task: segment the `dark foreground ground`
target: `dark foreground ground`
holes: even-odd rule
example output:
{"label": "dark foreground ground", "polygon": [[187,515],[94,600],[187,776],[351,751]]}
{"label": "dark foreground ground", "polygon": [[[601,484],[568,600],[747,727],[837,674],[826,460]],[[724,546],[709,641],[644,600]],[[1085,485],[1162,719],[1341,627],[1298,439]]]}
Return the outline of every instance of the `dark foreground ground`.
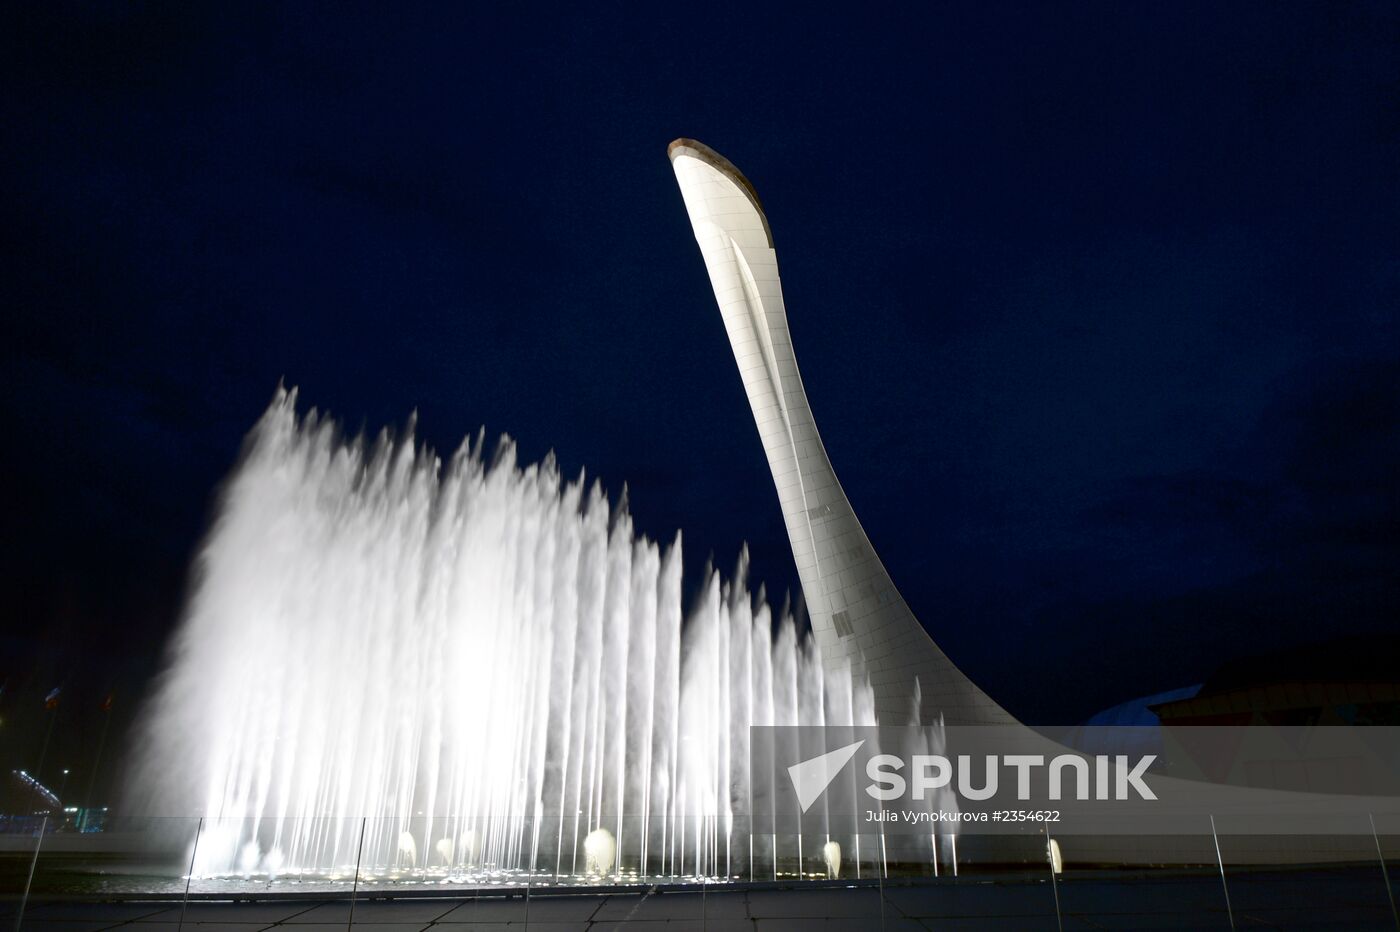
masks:
{"label": "dark foreground ground", "polygon": [[[247,932],[284,927],[294,932],[342,929],[351,924],[368,932],[395,932],[535,929],[544,932],[627,930],[742,932],[904,930],[1230,929],[1231,920],[1219,874],[1211,871],[1099,872],[1069,874],[1053,887],[1048,877],[949,878],[906,884],[891,883],[789,888],[762,885],[708,890],[647,888],[589,893],[536,891],[444,892],[389,898],[361,895],[353,902],[313,894],[231,900],[166,898],[109,900],[31,899],[20,922],[18,897],[0,900],[0,932],[14,928],[39,932],[89,932],[120,927],[131,932],[172,932],[183,927],[202,932]],[[1378,867],[1345,867],[1333,869],[1243,872],[1227,879],[1235,929],[1389,930],[1399,928]]]}

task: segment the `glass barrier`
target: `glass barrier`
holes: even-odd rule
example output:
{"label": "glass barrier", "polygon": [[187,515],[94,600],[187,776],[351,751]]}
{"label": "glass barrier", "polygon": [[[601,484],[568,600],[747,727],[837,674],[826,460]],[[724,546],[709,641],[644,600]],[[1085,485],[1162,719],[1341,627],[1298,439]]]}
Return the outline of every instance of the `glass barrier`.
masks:
{"label": "glass barrier", "polygon": [[1230,920],[1208,819],[1203,816],[1199,835],[1144,836],[1049,835],[1046,860],[1059,862],[1060,872],[1055,876],[1057,900],[1062,915],[1092,926],[1111,928],[1140,928],[1157,923],[1162,927],[1205,929],[1229,929]]}
{"label": "glass barrier", "polygon": [[1368,817],[1328,834],[1301,822],[1287,835],[1251,835],[1248,824],[1202,814],[1200,833],[1165,836],[1060,835],[1030,824],[1017,835],[764,833],[701,817],[663,822],[629,816],[589,829],[586,819],[323,818],[274,820],[110,817],[102,832],[65,831],[40,818],[0,820],[0,919],[14,928],[57,928],[50,923],[312,923],[344,925],[507,923],[544,929],[647,922],[794,923],[830,918],[859,928],[933,927],[994,919],[1021,928],[1172,926],[1204,929],[1251,925],[1394,926],[1400,816]]}
{"label": "glass barrier", "polygon": [[[1234,818],[1222,817],[1215,819],[1225,883],[1236,924],[1272,924],[1286,918],[1289,923],[1337,927],[1382,927],[1394,921],[1375,836],[1370,832],[1370,819],[1363,816],[1345,816],[1348,824],[1335,827],[1347,833],[1321,834],[1315,819],[1286,815],[1273,819],[1274,834],[1263,836],[1237,832]],[[1281,834],[1294,827],[1299,834]]]}
{"label": "glass barrier", "polygon": [[348,924],[357,894],[357,860],[360,854],[364,819],[337,817],[293,819],[204,818],[200,821],[198,840],[190,854],[186,879],[187,899],[181,921],[189,923],[258,923],[265,926],[281,922]]}
{"label": "glass barrier", "polygon": [[[15,914],[22,906],[25,922],[116,922],[170,915],[172,922],[180,907],[198,818],[118,818],[108,818],[102,832],[79,832],[69,821],[52,822],[41,818],[46,830],[28,838],[27,866],[15,863],[12,844],[6,846],[5,892],[18,892]],[[23,878],[15,874],[16,866],[23,870]],[[121,903],[100,902],[117,898]],[[14,842],[12,834],[3,841]]]}
{"label": "glass barrier", "polygon": [[1400,930],[1400,878],[1397,878],[1397,862],[1400,862],[1400,815],[1373,815],[1368,816],[1387,899],[1396,927]]}
{"label": "glass barrier", "polygon": [[13,928],[18,926],[18,920],[25,912],[32,889],[32,882],[44,838],[50,829],[48,816],[0,816],[0,922]]}
{"label": "glass barrier", "polygon": [[945,924],[986,922],[986,917],[998,917],[1000,922],[1019,929],[1056,929],[1055,893],[1043,837],[1028,827],[1025,834],[990,836],[946,833],[926,836],[888,835],[884,840],[889,872],[883,883],[886,922],[893,917],[912,920],[933,928]]}

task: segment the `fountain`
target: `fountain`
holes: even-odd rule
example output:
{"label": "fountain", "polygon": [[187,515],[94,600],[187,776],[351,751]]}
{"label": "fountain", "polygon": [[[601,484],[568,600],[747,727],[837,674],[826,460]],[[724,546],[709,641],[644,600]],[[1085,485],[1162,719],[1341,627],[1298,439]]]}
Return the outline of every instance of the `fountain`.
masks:
{"label": "fountain", "polygon": [[130,783],[146,813],[204,816],[193,859],[196,876],[344,876],[348,873],[451,878],[519,873],[574,877],[722,876],[753,873],[749,799],[766,789],[749,778],[747,743],[750,724],[874,724],[871,688],[846,670],[824,671],[813,641],[747,591],[745,557],[729,583],[711,571],[687,618],[683,618],[681,538],[665,548],[634,533],[625,498],[612,508],[599,484],[563,480],[553,459],[521,467],[508,437],[488,459],[480,433],[445,464],[408,436],[347,439],[333,420],[296,410],[296,392],[280,390],[249,438],[198,560],[192,593],[158,690],[145,715],[139,759]]}

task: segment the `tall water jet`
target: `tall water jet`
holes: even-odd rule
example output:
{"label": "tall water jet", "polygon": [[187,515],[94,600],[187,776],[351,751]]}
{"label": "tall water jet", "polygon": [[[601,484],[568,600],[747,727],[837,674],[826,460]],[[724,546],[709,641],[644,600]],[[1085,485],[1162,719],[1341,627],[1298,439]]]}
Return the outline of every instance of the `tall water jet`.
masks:
{"label": "tall water jet", "polygon": [[[480,433],[445,463],[408,436],[346,439],[332,419],[296,413],[296,392],[280,390],[252,432],[198,560],[195,585],[158,691],[145,716],[141,753],[131,783],[149,814],[204,815],[194,871],[202,876],[257,872],[341,874],[357,864],[370,872],[439,871],[449,876],[514,871],[576,876],[607,861],[615,875],[740,875],[750,854],[748,725],[875,723],[870,687],[845,671],[825,672],[813,642],[746,589],[744,558],[732,582],[711,573],[683,622],[680,537],[666,548],[635,534],[624,501],[613,509],[599,484],[563,480],[553,459],[521,467],[508,437],[488,460]],[[597,838],[612,838],[612,856],[600,859]]]}

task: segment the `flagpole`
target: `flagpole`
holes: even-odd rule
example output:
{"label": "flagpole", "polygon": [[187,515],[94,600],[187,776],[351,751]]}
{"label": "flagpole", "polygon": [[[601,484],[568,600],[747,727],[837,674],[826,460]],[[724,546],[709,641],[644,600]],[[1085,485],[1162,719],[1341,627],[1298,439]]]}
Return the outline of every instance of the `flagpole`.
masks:
{"label": "flagpole", "polygon": [[42,774],[52,733],[56,719],[57,703],[55,700],[50,707],[50,721],[45,736],[34,777],[35,780],[42,785]]}
{"label": "flagpole", "polygon": [[[84,799],[84,809],[91,809],[93,804],[92,798],[96,782],[111,718],[112,698],[110,694],[103,704],[104,720],[93,765]],[[83,824],[87,823],[87,816],[84,812]],[[81,831],[83,826],[79,826]]]}

